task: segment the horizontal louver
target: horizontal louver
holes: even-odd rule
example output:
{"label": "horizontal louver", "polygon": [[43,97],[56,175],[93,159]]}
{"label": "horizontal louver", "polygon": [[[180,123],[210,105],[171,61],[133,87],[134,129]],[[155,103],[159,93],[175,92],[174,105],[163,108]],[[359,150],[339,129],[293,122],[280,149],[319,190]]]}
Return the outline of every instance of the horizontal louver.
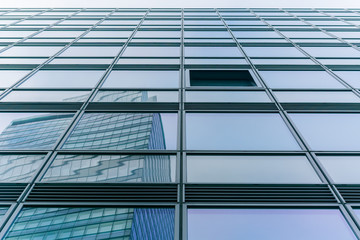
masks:
{"label": "horizontal louver", "polygon": [[329,188],[325,185],[274,185],[270,186],[260,185],[234,185],[230,186],[214,185],[187,185],[186,187],[185,194],[186,202],[240,202],[244,203],[265,202],[269,202],[306,203],[333,203],[337,201]]}
{"label": "horizontal louver", "polygon": [[66,201],[103,202],[177,202],[177,185],[156,185],[134,184],[120,184],[122,185],[114,184],[36,184],[26,200],[29,201]]}

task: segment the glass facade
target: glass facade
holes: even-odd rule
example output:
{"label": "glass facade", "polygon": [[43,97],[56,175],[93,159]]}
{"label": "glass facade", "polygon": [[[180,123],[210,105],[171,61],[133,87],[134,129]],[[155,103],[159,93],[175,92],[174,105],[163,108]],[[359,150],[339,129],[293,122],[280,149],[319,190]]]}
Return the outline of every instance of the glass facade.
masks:
{"label": "glass facade", "polygon": [[127,240],[272,239],[347,240],[360,239],[360,113],[360,9],[326,9],[208,8],[186,9],[144,8],[128,9],[114,8],[88,9],[64,8],[0,9],[0,239],[118,239]]}

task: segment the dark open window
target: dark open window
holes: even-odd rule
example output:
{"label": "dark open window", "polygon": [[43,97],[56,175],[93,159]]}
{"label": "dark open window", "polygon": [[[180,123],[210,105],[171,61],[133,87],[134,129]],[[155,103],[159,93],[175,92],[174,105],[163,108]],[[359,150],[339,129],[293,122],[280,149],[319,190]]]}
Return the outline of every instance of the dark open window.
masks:
{"label": "dark open window", "polygon": [[253,78],[248,70],[190,70],[190,86],[257,86]]}

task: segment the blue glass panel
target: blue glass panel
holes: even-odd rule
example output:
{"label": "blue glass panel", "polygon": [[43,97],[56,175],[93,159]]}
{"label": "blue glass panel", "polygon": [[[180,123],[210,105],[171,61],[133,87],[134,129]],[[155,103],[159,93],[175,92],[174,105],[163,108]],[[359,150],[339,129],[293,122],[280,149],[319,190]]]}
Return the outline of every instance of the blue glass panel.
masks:
{"label": "blue glass panel", "polygon": [[188,240],[195,240],[203,239],[210,240],[236,240],[240,239],[249,240],[305,240],[353,240],[357,239],[354,235],[341,214],[339,210],[335,209],[188,209]]}
{"label": "blue glass panel", "polygon": [[140,150],[149,149],[176,149],[177,114],[166,113],[87,113],[82,118],[63,146],[64,149],[107,149],[111,150],[130,149],[136,149]]}
{"label": "blue glass panel", "polygon": [[27,207],[22,210],[11,227],[5,238],[6,240],[25,239],[115,239],[129,239],[138,240],[151,239],[174,240],[174,209],[166,208],[57,208],[53,207],[49,208],[35,208]]}

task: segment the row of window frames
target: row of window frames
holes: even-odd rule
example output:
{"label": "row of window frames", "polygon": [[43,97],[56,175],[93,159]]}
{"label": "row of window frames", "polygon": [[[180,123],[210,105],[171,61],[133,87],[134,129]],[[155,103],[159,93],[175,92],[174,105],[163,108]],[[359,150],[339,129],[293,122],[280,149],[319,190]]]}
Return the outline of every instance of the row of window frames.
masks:
{"label": "row of window frames", "polygon": [[[307,58],[304,54],[294,47],[244,47],[244,50],[249,57],[272,57],[295,58]],[[146,47],[128,46],[122,56],[125,57],[180,57],[180,47],[152,47],[148,46]],[[348,46],[342,47],[303,47],[301,48],[316,58],[360,58],[360,51]],[[243,57],[240,51],[235,47],[189,47],[185,47],[185,57],[239,57],[239,58]],[[74,46],[69,48],[60,55],[58,56],[69,57],[81,56],[86,57],[113,57],[117,55],[121,48],[122,47],[78,47]],[[62,47],[38,47],[14,46],[5,51],[0,54],[1,57],[15,57],[19,56],[28,57],[32,56],[37,57],[50,57],[62,49]]]}
{"label": "row of window frames", "polygon": [[[309,89],[345,89],[345,86],[338,81],[325,71],[259,71],[260,75],[270,88]],[[97,84],[104,72],[105,71],[82,71],[74,70],[70,71],[62,70],[43,70],[38,72],[18,86],[18,88],[69,88],[73,89],[80,88],[92,88]],[[179,88],[179,71],[119,71],[113,70],[102,86],[102,88],[130,88],[134,89],[143,88]],[[186,86],[189,87],[253,87],[261,86],[252,73],[246,70],[189,70],[186,76]],[[16,83],[28,74],[30,71],[1,70],[0,73],[1,78],[0,83],[0,87],[7,88]],[[335,74],[339,76],[349,84],[355,88],[360,88],[359,71],[334,71]],[[342,99],[336,97],[337,93],[334,93],[334,97],[339,101]],[[351,96],[346,93],[345,95]]]}
{"label": "row of window frames", "polygon": [[[189,112],[185,113],[186,150],[253,151],[301,151],[302,149],[287,125],[278,113],[244,113]],[[176,113],[122,112],[87,112],[81,118],[75,128],[60,147],[65,150],[153,150],[158,149],[177,150],[179,145],[178,126],[179,117]],[[1,112],[1,121],[0,150],[38,150],[51,149],[75,116],[71,113]],[[289,113],[290,119],[309,146],[310,150],[319,151],[360,151],[358,138],[359,134],[358,122],[360,118],[359,113]],[[150,131],[152,126],[160,126],[162,133]],[[151,144],[150,139],[156,140],[158,144]],[[22,136],[16,137],[16,133]]]}
{"label": "row of window frames", "polygon": [[[224,29],[225,30],[203,31],[184,31],[184,38],[231,38],[230,33]],[[284,38],[274,31],[262,31],[233,31],[234,36],[237,38]],[[145,31],[147,30],[142,31],[141,29],[135,33],[134,37],[144,37],[161,38],[165,37],[174,38],[179,38],[181,35],[181,31]],[[282,34],[289,38],[332,38],[332,37],[320,31],[283,31]],[[129,37],[134,31],[112,31],[91,31],[83,37],[89,38],[100,37],[104,38],[108,37],[125,38]],[[77,37],[84,33],[84,31],[70,30],[72,31],[44,31],[34,36],[34,38],[55,37],[66,38]],[[34,31],[1,31],[1,37],[13,38],[20,37],[26,37],[36,32]],[[349,31],[332,31],[328,32],[342,38],[359,38],[360,36],[359,32]]]}
{"label": "row of window frames", "polygon": [[[202,155],[193,155],[189,154],[185,157],[184,166],[184,178],[187,183],[265,184],[318,184],[323,182],[305,155]],[[179,164],[175,155],[132,155],[66,154],[62,153],[56,156],[47,170],[43,170],[39,182],[76,183],[106,182],[119,183],[167,183],[179,181]],[[5,183],[15,182],[20,183],[27,183],[34,177],[44,163],[47,156],[36,154],[0,154],[1,171],[0,182]],[[317,160],[333,184],[360,184],[358,169],[360,165],[360,156],[352,155],[318,155]],[[156,171],[156,176],[152,174],[146,177],[141,174],[134,175],[135,172],[149,173]]]}
{"label": "row of window frames", "polygon": [[[265,103],[272,102],[265,91],[236,91],[232,90],[228,91],[202,91],[186,91],[184,102],[197,103],[250,103]],[[178,91],[131,90],[115,90],[98,91],[92,102],[137,102],[160,103],[174,103],[180,100]],[[83,102],[87,100],[91,92],[83,90],[72,91],[60,90],[43,90],[39,89],[29,90],[13,90],[0,100],[0,102]],[[360,103],[360,97],[349,91],[328,91],[324,90],[320,91],[275,91],[273,93],[278,101],[284,103],[291,103],[295,102],[302,103]],[[0,90],[0,94],[4,91]]]}
{"label": "row of window frames", "polygon": [[[353,240],[357,239],[352,229],[339,208],[319,207],[280,207],[276,208],[270,207],[224,207],[214,205],[205,207],[193,206],[185,207],[184,211],[186,221],[184,231],[188,240],[195,240],[205,238],[210,240],[221,239],[227,240],[236,239],[245,235],[252,240],[269,238],[283,240],[289,239],[298,240],[304,239],[313,240],[324,238],[330,240]],[[86,207],[30,206],[24,205],[6,234],[4,239],[14,239],[20,236],[30,239],[35,237],[46,238],[66,239],[78,237],[113,237],[128,236],[137,229],[147,229],[147,231],[140,234],[145,239],[151,236],[161,239],[168,240],[174,239],[175,220],[176,216],[174,207],[135,206],[130,208],[120,207]],[[359,210],[355,207],[351,210],[356,219],[360,218]],[[7,207],[1,209],[4,215]],[[148,222],[153,219],[158,221]],[[215,224],[216,228],[210,228]]]}

